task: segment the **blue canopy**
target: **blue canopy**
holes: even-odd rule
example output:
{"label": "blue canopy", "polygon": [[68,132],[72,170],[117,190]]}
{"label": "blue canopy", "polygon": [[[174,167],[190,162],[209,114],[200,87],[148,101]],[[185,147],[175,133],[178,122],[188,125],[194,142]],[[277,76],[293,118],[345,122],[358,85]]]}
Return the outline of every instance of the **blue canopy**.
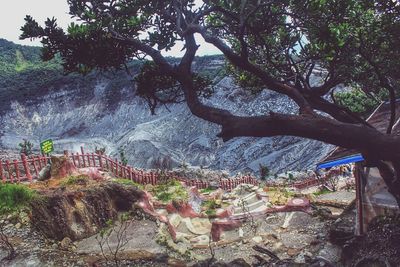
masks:
{"label": "blue canopy", "polygon": [[358,155],[353,155],[348,157],[342,158],[332,161],[318,164],[317,166],[317,170],[320,169],[333,167],[345,164],[357,162],[363,161],[364,159],[361,154],[356,154]]}

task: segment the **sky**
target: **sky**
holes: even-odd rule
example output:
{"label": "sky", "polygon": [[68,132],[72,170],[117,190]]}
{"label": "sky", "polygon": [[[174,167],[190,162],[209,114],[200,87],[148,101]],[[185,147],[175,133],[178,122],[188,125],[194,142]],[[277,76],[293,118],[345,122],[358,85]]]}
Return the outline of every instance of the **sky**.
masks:
{"label": "sky", "polygon": [[[27,15],[31,15],[42,26],[47,17],[57,17],[58,25],[66,29],[67,26],[72,20],[68,13],[69,9],[67,4],[67,0],[11,0],[13,1],[0,0],[0,38],[3,38],[18,44],[39,46],[41,45],[39,40],[32,41],[28,40],[19,40],[19,36],[21,33],[20,29],[24,22],[24,17]],[[200,46],[197,55],[205,55],[220,54],[219,50],[205,42],[200,36],[196,36],[197,41]],[[183,55],[182,44],[177,44],[171,51],[162,53],[166,55],[178,57]]]}

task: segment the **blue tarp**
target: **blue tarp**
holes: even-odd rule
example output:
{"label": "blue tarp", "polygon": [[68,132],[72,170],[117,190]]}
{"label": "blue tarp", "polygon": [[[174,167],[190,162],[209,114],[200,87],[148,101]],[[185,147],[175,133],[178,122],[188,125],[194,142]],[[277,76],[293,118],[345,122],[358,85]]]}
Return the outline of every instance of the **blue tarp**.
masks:
{"label": "blue tarp", "polygon": [[364,160],[364,159],[361,154],[357,154],[349,157],[342,158],[332,161],[324,163],[318,164],[317,166],[317,170],[320,169],[333,167],[345,164],[359,162]]}

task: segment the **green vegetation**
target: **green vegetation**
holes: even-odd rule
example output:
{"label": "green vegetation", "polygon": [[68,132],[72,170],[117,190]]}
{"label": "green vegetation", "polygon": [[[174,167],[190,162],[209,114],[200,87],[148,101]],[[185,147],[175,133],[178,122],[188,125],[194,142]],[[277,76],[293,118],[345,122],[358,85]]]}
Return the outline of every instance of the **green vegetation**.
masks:
{"label": "green vegetation", "polygon": [[114,179],[113,181],[124,185],[136,186],[137,187],[140,189],[143,189],[144,187],[143,185],[135,182],[131,180],[123,178],[116,178],[118,179]]}
{"label": "green vegetation", "polygon": [[259,166],[260,176],[261,180],[267,180],[265,179],[269,176],[270,172],[269,168],[267,166],[260,163]]}
{"label": "green vegetation", "polygon": [[128,159],[126,157],[125,150],[121,147],[120,146],[118,150],[120,157],[120,159],[123,165],[126,166],[128,163]]}
{"label": "green vegetation", "polygon": [[387,94],[384,94],[385,91],[382,90],[380,94],[375,97],[369,96],[359,89],[354,89],[354,90],[335,93],[334,97],[337,103],[348,108],[355,113],[359,113],[363,115],[366,115],[373,111],[379,104],[383,100],[387,100],[388,98]]}
{"label": "green vegetation", "polygon": [[36,197],[36,192],[24,185],[18,184],[0,184],[0,214],[2,214],[27,208],[31,200]]}
{"label": "green vegetation", "polygon": [[21,100],[29,93],[37,94],[38,93],[37,89],[56,81],[58,79],[62,77],[62,68],[60,59],[56,58],[47,62],[43,62],[41,59],[41,49],[38,47],[33,47],[18,45],[0,38],[0,104],[9,104],[11,99]]}
{"label": "green vegetation", "polygon": [[63,186],[81,185],[86,185],[88,182],[89,177],[85,175],[79,175],[75,176],[70,176],[65,179],[61,184]]}
{"label": "green vegetation", "polygon": [[20,143],[18,145],[20,149],[20,153],[25,155],[28,156],[32,154],[33,143],[32,143],[28,140],[26,139],[22,139],[24,140]]}
{"label": "green vegetation", "polygon": [[220,203],[219,205],[215,199],[209,199],[211,200],[207,200],[202,203],[202,207],[206,208],[206,209],[205,213],[209,216],[215,216],[216,214],[216,209],[220,208],[221,207]]}
{"label": "green vegetation", "polygon": [[322,195],[324,194],[331,193],[331,191],[326,188],[322,188],[322,189],[314,193],[312,193],[316,196]]}
{"label": "green vegetation", "polygon": [[200,189],[199,192],[202,193],[210,193],[216,190],[210,187],[206,187],[208,188]]}
{"label": "green vegetation", "polygon": [[165,203],[167,203],[171,201],[187,201],[189,197],[185,187],[178,181],[176,180],[171,180],[163,184],[156,185],[152,190],[155,196],[161,201]]}

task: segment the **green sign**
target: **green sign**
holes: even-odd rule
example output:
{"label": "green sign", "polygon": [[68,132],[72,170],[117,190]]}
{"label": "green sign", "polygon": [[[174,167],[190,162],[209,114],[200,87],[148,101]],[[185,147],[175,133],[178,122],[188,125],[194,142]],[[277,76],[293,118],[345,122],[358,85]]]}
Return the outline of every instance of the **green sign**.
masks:
{"label": "green sign", "polygon": [[44,154],[48,154],[54,151],[53,140],[49,139],[47,140],[46,140],[40,143],[40,146],[41,150]]}

